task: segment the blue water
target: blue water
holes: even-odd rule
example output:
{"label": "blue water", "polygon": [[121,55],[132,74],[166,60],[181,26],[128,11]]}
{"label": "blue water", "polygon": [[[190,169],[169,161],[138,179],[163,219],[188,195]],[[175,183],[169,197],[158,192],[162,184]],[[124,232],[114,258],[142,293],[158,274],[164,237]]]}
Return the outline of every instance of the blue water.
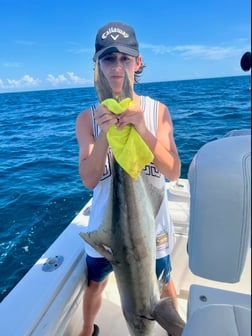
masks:
{"label": "blue water", "polygon": [[[72,89],[0,94],[0,118],[1,122],[0,133],[1,142],[0,153],[0,298],[1,301],[77,214],[92,195],[91,191],[84,188],[78,174],[78,148],[75,136],[75,121],[79,112],[96,101],[95,88]],[[223,136],[232,129],[251,128],[251,105],[250,76],[141,84],[136,86],[136,91],[140,94],[149,95],[167,104],[173,119],[175,138],[182,162],[182,177],[186,177],[189,165],[197,150],[205,143]]]}

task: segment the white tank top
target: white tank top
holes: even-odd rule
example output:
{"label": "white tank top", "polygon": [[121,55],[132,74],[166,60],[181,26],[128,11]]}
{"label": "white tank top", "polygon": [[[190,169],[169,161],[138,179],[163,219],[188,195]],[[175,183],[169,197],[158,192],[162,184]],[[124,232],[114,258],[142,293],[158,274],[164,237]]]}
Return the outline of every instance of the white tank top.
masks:
{"label": "white tank top", "polygon": [[[161,258],[171,253],[174,242],[173,235],[174,237],[173,226],[169,213],[168,208],[167,192],[164,187],[165,183],[165,179],[152,162],[144,167],[141,173],[145,173],[152,184],[161,189],[164,188],[164,197],[158,214],[156,218],[156,233],[157,239],[156,258]],[[103,175],[99,182],[93,190],[93,195],[92,206],[88,225],[85,229],[86,232],[97,230],[102,223],[102,220],[106,210],[108,202],[111,179],[112,172],[113,158],[111,150],[109,148],[108,152]],[[158,123],[158,111],[159,103],[149,97],[141,96],[141,106],[144,111],[144,116],[146,125],[150,132],[155,136]],[[93,257],[103,257],[91,246],[85,242],[86,253]],[[100,130],[94,119],[93,112],[94,114],[95,105],[90,108],[92,113],[94,138],[98,136]]]}

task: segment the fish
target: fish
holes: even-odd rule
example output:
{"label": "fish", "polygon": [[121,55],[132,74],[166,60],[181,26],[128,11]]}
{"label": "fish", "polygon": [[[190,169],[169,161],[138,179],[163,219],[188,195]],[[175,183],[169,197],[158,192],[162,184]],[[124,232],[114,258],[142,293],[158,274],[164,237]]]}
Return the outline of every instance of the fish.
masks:
{"label": "fish", "polygon": [[113,98],[117,100],[118,101],[120,101],[126,98],[133,98],[133,91],[127,71],[125,69],[125,74],[122,87],[120,94],[121,95],[115,96],[114,96],[111,88],[108,81],[100,68],[99,64],[99,60],[97,60],[95,64],[94,71],[94,83],[98,97],[100,103],[101,102],[108,98]]}
{"label": "fish", "polygon": [[[171,298],[160,299],[160,290],[161,286],[157,279],[155,270],[156,256],[156,243],[155,220],[161,205],[165,191],[152,185],[144,171],[139,174],[138,179],[133,179],[114,159],[112,168],[113,170],[110,187],[109,200],[103,222],[97,230],[89,232],[80,232],[81,237],[105,258],[111,262],[115,276],[120,297],[122,310],[129,331],[131,336],[154,336],[156,321],[167,331],[168,335],[181,336],[185,324],[173,305]],[[111,88],[96,61],[94,76],[95,85],[98,96],[100,102],[110,97],[120,100],[127,97],[132,99],[133,91],[126,70],[121,93],[119,97],[113,97]]]}
{"label": "fish", "polygon": [[81,232],[80,236],[108,260],[111,262],[116,280],[120,297],[123,314],[129,331],[131,336],[153,336],[155,331],[155,323],[158,322],[170,335],[181,336],[184,325],[184,322],[174,307],[170,298],[160,299],[160,293],[159,286],[155,271],[155,255],[156,251],[155,228],[155,218],[159,210],[162,200],[164,191],[157,188],[150,183],[143,171],[136,180],[132,179],[119,165],[115,160],[114,162],[110,190],[109,201],[106,213],[102,224],[99,229],[91,232]]}

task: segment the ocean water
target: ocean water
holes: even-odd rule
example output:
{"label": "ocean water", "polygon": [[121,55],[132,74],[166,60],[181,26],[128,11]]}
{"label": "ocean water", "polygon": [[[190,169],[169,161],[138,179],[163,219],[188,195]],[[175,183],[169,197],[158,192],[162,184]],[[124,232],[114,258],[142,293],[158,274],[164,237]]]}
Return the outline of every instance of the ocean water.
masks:
{"label": "ocean water", "polygon": [[[71,221],[92,195],[92,191],[85,189],[78,174],[78,148],[75,135],[75,121],[78,113],[96,101],[96,96],[94,88],[71,89],[0,94],[0,136],[1,142],[0,153],[0,301],[2,300]],[[168,105],[173,121],[175,139],[182,163],[182,172],[181,177],[186,178],[190,162],[201,146],[210,141],[223,137],[229,130],[251,128],[251,76],[246,76],[222,78],[138,84],[135,89],[139,94],[148,95]]]}

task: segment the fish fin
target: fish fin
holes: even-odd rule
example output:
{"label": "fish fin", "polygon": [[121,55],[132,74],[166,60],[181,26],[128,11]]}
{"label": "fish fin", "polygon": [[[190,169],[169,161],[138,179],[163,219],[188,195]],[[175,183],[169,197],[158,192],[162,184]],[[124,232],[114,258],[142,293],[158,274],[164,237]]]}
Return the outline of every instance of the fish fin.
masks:
{"label": "fish fin", "polygon": [[108,81],[101,70],[99,65],[99,61],[97,60],[95,64],[94,75],[94,83],[98,97],[100,103],[101,102],[108,98],[112,98],[113,96],[112,90],[110,86]]}
{"label": "fish fin", "polygon": [[111,87],[108,81],[101,70],[99,65],[99,61],[97,60],[95,64],[94,73],[94,83],[98,97],[99,101],[101,102],[109,98],[113,98],[117,100],[117,101],[121,101],[126,98],[130,98],[133,99],[133,89],[129,79],[128,72],[125,70],[124,82],[123,83],[122,90],[119,96],[114,97],[113,94]]}
{"label": "fish fin", "polygon": [[122,89],[119,100],[121,101],[122,100],[126,98],[130,98],[133,99],[133,90],[132,86],[130,82],[129,76],[127,70],[125,70],[124,77],[124,79]]}
{"label": "fish fin", "polygon": [[99,240],[98,236],[97,231],[92,231],[94,232],[89,232],[85,233],[81,232],[79,234],[82,239],[83,239],[90,245],[99,253],[112,263],[113,261],[113,253],[111,249],[108,244]]}
{"label": "fish fin", "polygon": [[184,320],[181,318],[179,314],[175,308],[171,298],[167,297],[159,301],[155,307],[153,313],[152,311],[152,315],[155,319],[168,333],[169,334],[171,334],[175,336],[181,336],[184,328],[185,324]]}
{"label": "fish fin", "polygon": [[163,270],[158,279],[158,284],[159,292],[161,293],[163,289],[163,287],[164,287],[166,283],[166,279],[165,275],[164,270]]}
{"label": "fish fin", "polygon": [[156,187],[151,183],[149,181],[148,176],[144,173],[146,172],[141,172],[139,176],[139,181],[141,178],[144,192],[144,196],[142,196],[146,199],[146,203],[149,210],[153,212],[154,218],[156,217],[159,211],[164,195],[165,190],[164,188],[160,189]]}

